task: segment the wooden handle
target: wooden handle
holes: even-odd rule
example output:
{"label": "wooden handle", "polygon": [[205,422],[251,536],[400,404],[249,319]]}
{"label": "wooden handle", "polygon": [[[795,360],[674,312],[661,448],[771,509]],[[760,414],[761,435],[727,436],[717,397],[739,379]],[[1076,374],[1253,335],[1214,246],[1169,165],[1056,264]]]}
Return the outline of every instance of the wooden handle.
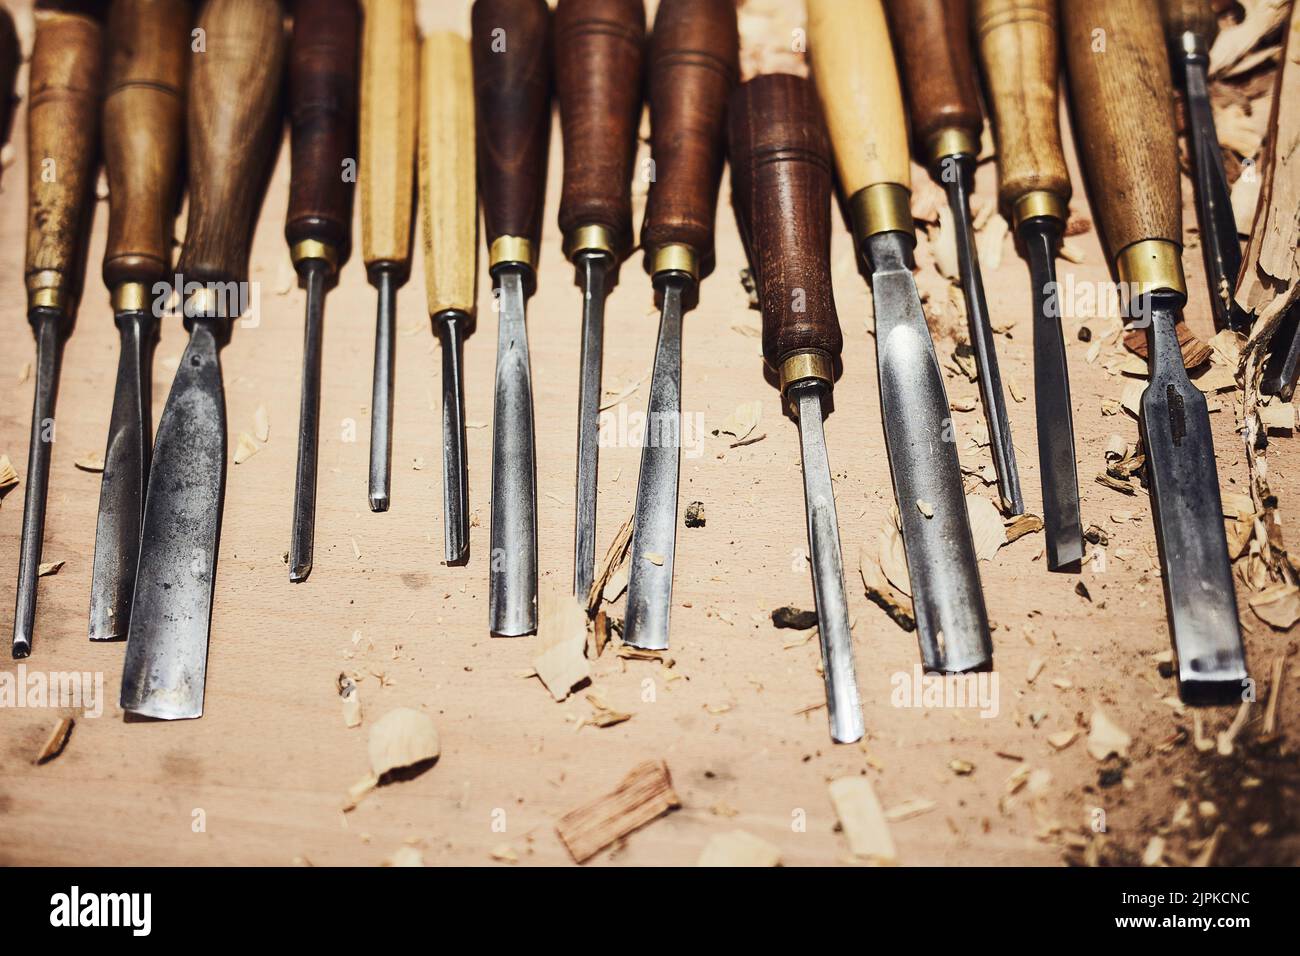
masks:
{"label": "wooden handle", "polygon": [[1056,0],[975,0],[975,26],[996,132],[1000,178],[1000,200],[1007,211],[1015,210],[1017,202],[1030,193],[1045,192],[1060,199],[1063,211],[1072,191],[1060,135],[1058,80],[1059,71],[1057,9]]}
{"label": "wooden handle", "polygon": [[0,143],[7,142],[10,136],[10,126],[15,101],[14,92],[17,71],[21,61],[21,51],[12,17],[7,8],[0,7]]}
{"label": "wooden handle", "polygon": [[910,189],[910,160],[901,90],[881,0],[807,0],[808,38],[813,74],[830,135],[840,179],[846,196],[852,196],[869,186],[891,182]]}
{"label": "wooden handle", "polygon": [[117,0],[109,10],[108,93],[103,108],[104,156],[109,185],[110,219],[103,269],[103,280],[111,290],[126,282],[150,285],[167,274],[172,264],[172,237],[180,170],[192,9],[187,0]]}
{"label": "wooden handle", "polygon": [[[472,10],[472,59],[477,106],[478,168],[487,242],[492,249],[491,266],[503,261],[526,261],[535,266],[542,218],[550,127],[550,15],[545,0],[476,0]],[[498,253],[496,242],[503,236],[526,240],[531,246],[526,250],[514,245]]]}
{"label": "wooden handle", "polygon": [[[912,129],[918,149],[928,162],[959,152],[977,154],[983,123],[971,53],[969,0],[885,0],[906,86]],[[940,141],[940,137],[947,132],[959,132],[962,137]]]}
{"label": "wooden handle", "polygon": [[360,160],[359,179],[363,258],[369,270],[394,268],[403,279],[409,270],[411,219],[418,110],[418,48],[414,0],[365,0],[362,40],[360,111]]}
{"label": "wooden handle", "polygon": [[102,92],[103,32],[100,22],[86,15],[40,10],[36,15],[36,33],[29,77],[28,145],[29,205],[26,263],[26,277],[29,305],[63,309],[74,284],[73,271],[82,248],[82,231],[92,199],[90,189],[96,161],[99,98]]}
{"label": "wooden handle", "polygon": [[1092,188],[1092,196],[1112,260],[1130,244],[1151,238],[1182,244],[1181,200],[1170,69],[1156,0],[1071,0],[1061,6],[1072,99],[1078,128],[1076,137]]}
{"label": "wooden handle", "polygon": [[1217,17],[1211,0],[1163,0],[1163,7],[1165,26],[1169,40],[1177,40],[1184,33],[1196,34],[1204,40],[1207,48],[1212,44],[1218,32]]}
{"label": "wooden handle", "polygon": [[575,232],[585,226],[602,226],[608,231],[615,255],[621,258],[631,249],[632,238],[630,186],[641,106],[645,27],[643,0],[560,0],[555,12],[556,82],[564,145],[563,189],[558,221],[570,255],[577,251]]}
{"label": "wooden handle", "polygon": [[286,44],[282,10],[277,0],[206,0],[198,19],[206,51],[192,53],[187,125],[188,137],[189,209],[186,239],[177,267],[187,282],[246,282],[251,236],[266,167],[280,132],[279,90],[282,80]]}
{"label": "wooden handle", "polygon": [[320,258],[320,251],[302,246],[305,240],[324,244],[336,260],[346,257],[351,236],[352,186],[355,181],[359,13],[355,0],[295,0],[293,33],[289,52],[289,108],[291,132],[291,184],[285,234],[298,260],[305,252],[312,258]]}
{"label": "wooden handle", "polygon": [[662,0],[657,10],[649,60],[649,92],[652,158],[655,167],[642,229],[642,245],[650,254],[669,245],[689,246],[706,271],[713,257],[713,232],[725,141],[724,110],[739,73],[739,44],[736,12],[733,0]]}
{"label": "wooden handle", "polygon": [[478,245],[474,99],[469,45],[464,38],[454,33],[434,32],[424,38],[421,57],[419,160],[424,267],[429,315],[451,310],[475,314]]}
{"label": "wooden handle", "polygon": [[729,104],[729,138],[733,199],[758,291],[763,317],[763,345],[766,362],[776,370],[790,354],[813,349],[835,359],[842,351],[842,338],[832,293],[829,260],[832,165],[829,141],[811,82],[789,74],[767,74],[744,83],[732,94]]}

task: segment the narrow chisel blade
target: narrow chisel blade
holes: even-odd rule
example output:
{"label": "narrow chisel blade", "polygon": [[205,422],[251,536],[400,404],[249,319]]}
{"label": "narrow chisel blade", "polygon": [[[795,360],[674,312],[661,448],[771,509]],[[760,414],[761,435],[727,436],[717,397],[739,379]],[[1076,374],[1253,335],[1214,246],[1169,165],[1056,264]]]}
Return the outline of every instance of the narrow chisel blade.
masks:
{"label": "narrow chisel blade", "polygon": [[1275,395],[1288,403],[1292,398],[1300,365],[1300,302],[1291,305],[1283,316],[1270,343],[1270,352],[1259,388],[1264,394]]}
{"label": "narrow chisel blade", "polygon": [[290,549],[290,582],[303,582],[309,577],[313,565],[315,514],[317,483],[324,298],[329,266],[322,260],[306,260],[303,267],[306,283],[306,313],[298,437],[298,451]]}
{"label": "narrow chisel blade", "polygon": [[220,319],[196,318],[158,429],[146,498],[140,558],[136,579],[122,681],[121,706],[126,711],[162,719],[196,718],[202,715],[212,601],[225,482],[226,418],[219,354]]}
{"label": "narrow chisel blade", "polygon": [[376,334],[373,367],[368,502],[373,513],[387,511],[390,505],[392,424],[392,410],[394,391],[395,346],[396,277],[392,269],[380,269],[376,278],[377,294]]}
{"label": "narrow chisel blade", "polygon": [[442,354],[442,423],[445,561],[448,565],[463,564],[468,557],[469,543],[468,483],[463,391],[461,368],[464,328],[469,320],[465,314],[447,310],[433,317],[435,325],[440,331]]}
{"label": "narrow chisel blade", "polygon": [[583,254],[580,264],[583,293],[583,313],[577,442],[574,566],[574,593],[585,602],[594,578],[599,434],[604,314],[607,291],[606,281],[611,263],[609,256],[602,254]]}

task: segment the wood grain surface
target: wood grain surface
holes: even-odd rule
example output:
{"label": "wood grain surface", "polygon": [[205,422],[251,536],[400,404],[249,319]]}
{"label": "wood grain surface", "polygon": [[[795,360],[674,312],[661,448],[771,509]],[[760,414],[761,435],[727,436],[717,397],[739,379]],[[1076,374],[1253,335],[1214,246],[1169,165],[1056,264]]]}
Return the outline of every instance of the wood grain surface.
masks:
{"label": "wood grain surface", "polygon": [[1217,17],[1211,0],[1161,0],[1166,28],[1170,39],[1174,40],[1186,32],[1194,33],[1203,38],[1207,45],[1213,42],[1218,32]]}
{"label": "wood grain surface", "polygon": [[931,161],[933,139],[946,130],[961,130],[978,143],[984,125],[973,62],[969,0],[886,0],[886,7],[906,93],[913,136],[921,156]]}

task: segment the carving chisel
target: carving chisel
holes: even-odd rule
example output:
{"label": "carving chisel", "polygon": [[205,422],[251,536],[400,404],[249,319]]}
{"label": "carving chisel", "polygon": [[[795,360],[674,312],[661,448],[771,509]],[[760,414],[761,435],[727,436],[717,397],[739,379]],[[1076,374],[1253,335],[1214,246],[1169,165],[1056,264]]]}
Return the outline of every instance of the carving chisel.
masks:
{"label": "carving chisel", "polygon": [[[1152,0],[1073,0],[1062,6],[1063,34],[1082,159],[1093,189],[1094,204],[1111,259],[1126,295],[1129,318],[1147,325],[1149,382],[1140,402],[1140,423],[1170,628],[1177,657],[1181,698],[1191,705],[1239,701],[1247,674],[1223,526],[1221,500],[1206,399],[1187,377],[1175,328],[1187,296],[1181,260],[1182,220],[1172,86],[1158,9]],[[1105,50],[1099,53],[1093,41],[1104,30]]]}
{"label": "carving chisel", "polygon": [[247,273],[249,249],[261,188],[280,129],[279,93],[285,56],[283,11],[277,0],[206,0],[196,21],[204,39],[203,51],[191,52],[187,126],[189,206],[186,236],[177,269],[185,284],[185,320],[190,336],[159,424],[146,497],[142,539],[122,681],[121,706],[127,711],[164,720],[202,716],[209,630],[224,492],[227,437],[219,348],[228,340],[231,324],[249,304]]}
{"label": "carving chisel", "polygon": [[975,0],[975,26],[996,132],[1000,178],[1000,200],[1024,246],[1029,263],[1034,306],[1033,327],[1035,406],[1048,566],[1051,571],[1076,571],[1084,553],[1068,370],[1061,319],[1055,261],[1065,228],[1072,189],[1060,138],[1058,80],[1059,66],[1056,0]]}
{"label": "carving chisel", "polygon": [[878,370],[884,429],[912,590],[922,661],[927,671],[960,672],[991,667],[992,647],[945,388],[913,276],[915,238],[910,207],[910,170],[903,100],[881,0],[808,0],[808,31],[814,78],[826,118],[841,184],[849,203],[856,242],[872,273]]}
{"label": "carving chisel", "polygon": [[104,38],[101,24],[91,16],[39,8],[29,76],[28,143],[28,219],[25,277],[29,318],[37,343],[35,389],[29,448],[12,646],[13,658],[25,658],[31,653],[52,446],[56,437],[54,413],[63,345],[79,288],[87,222],[92,204]]}
{"label": "carving chisel", "polygon": [[120,341],[119,361],[102,477],[89,611],[89,638],[94,641],[127,637],[152,443],[152,361],[158,334],[157,290],[153,287],[167,276],[172,264],[172,237],[181,162],[185,90],[192,10],[187,0],[119,0],[110,7],[107,94],[103,108],[104,160],[109,182],[109,234],[103,266],[104,282],[111,291]]}
{"label": "carving chisel", "polygon": [[421,55],[419,146],[419,174],[424,264],[428,308],[432,323],[440,331],[442,355],[442,430],[444,497],[445,556],[447,564],[462,564],[469,555],[468,483],[463,391],[461,372],[462,343],[476,316],[478,235],[474,100],[469,45],[460,35],[434,31],[424,38]]}
{"label": "carving chisel", "polygon": [[489,628],[494,636],[521,636],[537,630],[537,585],[536,472],[532,392],[526,323],[526,300],[535,290],[550,127],[550,12],[544,0],[476,0],[472,10],[472,53],[477,115],[477,164],[499,327],[495,381],[489,574]]}
{"label": "carving chisel", "polygon": [[378,290],[372,400],[368,500],[371,511],[385,512],[390,506],[391,456],[397,290],[408,280],[410,269],[410,242],[418,104],[418,46],[414,0],[366,0],[363,17],[360,89],[360,156],[359,183],[363,257],[370,283]]}
{"label": "carving chisel", "polygon": [[713,230],[725,142],[724,116],[727,99],[739,76],[737,14],[732,0],[663,0],[657,9],[649,56],[649,96],[654,170],[641,237],[661,314],[649,396],[634,516],[624,642],[647,650],[668,648],[681,444],[681,337],[683,312],[696,305],[699,281],[713,266]]}
{"label": "carving chisel", "polygon": [[350,246],[353,178],[348,168],[355,158],[356,103],[359,14],[355,0],[295,0],[293,33],[289,53],[289,111],[291,134],[291,180],[285,234],[298,278],[307,291],[296,479],[289,563],[289,580],[302,583],[311,573],[313,557],[317,475],[324,302],[327,287],[336,281],[339,265],[346,259]]}
{"label": "carving chisel", "polygon": [[574,592],[585,602],[594,577],[599,423],[605,300],[616,280],[618,266],[632,248],[631,178],[641,106],[645,21],[643,0],[560,0],[556,10],[556,81],[564,144],[564,175],[559,220],[566,256],[573,262],[583,297],[579,397],[574,552]]}
{"label": "carving chisel", "polygon": [[958,263],[981,396],[1004,513],[1020,515],[1024,508],[1013,442],[971,220],[970,195],[983,125],[971,55],[969,0],[886,0],[907,88],[912,130],[916,143],[933,174],[943,183],[953,217]]}
{"label": "carving chisel", "polygon": [[811,82],[788,74],[769,74],[752,79],[733,92],[729,104],[729,148],[734,206],[752,268],[762,312],[764,357],[769,367],[779,378],[783,396],[799,426],[812,574],[831,736],[838,743],[854,742],[864,735],[863,715],[857,687],[833,484],[822,417],[829,412],[835,370],[843,344],[832,292],[830,269],[830,199],[832,184],[830,145]]}

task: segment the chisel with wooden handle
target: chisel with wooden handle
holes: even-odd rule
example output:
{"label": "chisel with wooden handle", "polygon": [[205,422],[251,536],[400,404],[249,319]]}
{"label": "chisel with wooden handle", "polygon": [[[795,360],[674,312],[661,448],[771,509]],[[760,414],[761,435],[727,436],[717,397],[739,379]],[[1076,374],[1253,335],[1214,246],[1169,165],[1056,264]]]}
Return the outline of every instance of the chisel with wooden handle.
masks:
{"label": "chisel with wooden handle", "polygon": [[152,447],[152,361],[158,334],[155,284],[167,278],[172,266],[172,238],[180,171],[192,8],[188,0],[119,0],[110,7],[107,94],[103,108],[103,148],[109,187],[109,231],[102,276],[111,293],[120,340],[119,362],[104,461],[96,533],[88,634],[92,641],[127,637]]}
{"label": "chisel with wooden handle", "polygon": [[445,557],[448,564],[461,564],[467,559],[469,546],[468,479],[461,359],[464,339],[476,317],[478,246],[478,205],[476,185],[475,118],[472,71],[468,41],[456,33],[434,32],[424,38],[421,51],[419,146],[419,183],[425,279],[429,314],[442,342],[442,421]]}
{"label": "chisel with wooden handle", "polygon": [[313,563],[320,406],[324,298],[327,288],[337,280],[338,268],[347,257],[350,245],[356,137],[356,104],[359,16],[356,0],[295,0],[293,33],[289,51],[289,114],[291,134],[291,179],[285,234],[299,281],[306,289],[306,303],[296,478],[289,555],[289,577],[294,583],[307,580]]}
{"label": "chisel with wooden handle", "polygon": [[831,736],[837,743],[850,743],[864,736],[863,717],[856,679],[833,483],[823,427],[843,342],[833,297],[830,270],[830,200],[833,176],[830,146],[814,88],[808,80],[788,74],[768,74],[748,81],[734,91],[729,102],[729,147],[733,201],[755,281],[762,313],[764,357],[769,368],[779,379],[783,396],[799,426],[813,585]]}
{"label": "chisel with wooden handle", "polygon": [[397,290],[409,279],[417,128],[419,54],[414,0],[365,0],[361,43],[359,188],[363,255],[369,281],[378,290],[372,392],[368,500],[372,512],[388,511],[390,504]]}
{"label": "chisel with wooden handle", "polygon": [[1157,0],[1072,0],[1062,6],[1063,33],[1081,157],[1093,189],[1094,205],[1126,301],[1129,321],[1147,325],[1149,382],[1140,402],[1140,422],[1170,629],[1178,662],[1180,695],[1188,704],[1225,703],[1240,700],[1247,674],[1222,517],[1222,508],[1207,401],[1186,375],[1175,326],[1187,297],[1182,264],[1182,214],[1171,79]]}
{"label": "chisel with wooden handle", "polygon": [[642,0],[560,0],[555,13],[556,81],[564,145],[563,185],[559,219],[566,255],[575,265],[576,281],[583,293],[575,508],[574,591],[585,603],[594,576],[599,423],[605,301],[617,277],[617,268],[632,248],[631,180],[642,98],[642,73],[645,39],[645,14]]}
{"label": "chisel with wooden handle", "polygon": [[122,681],[121,706],[127,711],[164,720],[202,716],[210,622],[225,484],[226,416],[218,349],[229,339],[232,323],[254,304],[248,281],[249,250],[263,184],[281,127],[279,98],[286,48],[282,6],[275,0],[206,0],[196,22],[202,45],[191,49],[187,122],[189,204],[186,237],[178,264],[189,343],[182,357],[157,431],[146,499],[141,546]]}
{"label": "chisel with wooden handle", "polygon": [[814,77],[828,127],[840,181],[850,206],[856,242],[871,271],[883,423],[914,602],[922,660],[927,671],[960,672],[991,667],[992,647],[946,392],[913,275],[915,237],[910,207],[910,173],[906,121],[894,57],[881,0],[808,0],[808,33]]}
{"label": "chisel with wooden handle", "polygon": [[975,30],[996,131],[1000,180],[999,199],[1024,246],[1029,263],[1034,306],[1033,335],[1036,420],[1048,567],[1054,571],[1078,570],[1084,551],[1066,350],[1061,323],[1055,261],[1068,216],[1071,185],[1060,137],[1058,80],[1059,66],[1056,0],[974,0]]}
{"label": "chisel with wooden handle", "polygon": [[726,101],[738,78],[739,45],[736,9],[731,0],[663,0],[657,10],[648,63],[652,158],[656,175],[650,187],[641,239],[661,315],[650,389],[634,516],[623,642],[645,649],[668,648],[677,514],[682,422],[681,389],[681,337],[683,312],[697,304],[699,280],[713,267],[714,222],[724,154]]}
{"label": "chisel with wooden handle", "polygon": [[922,159],[944,186],[953,218],[960,276],[984,413],[1004,512],[1015,515],[1024,511],[1016,458],[971,219],[970,194],[984,124],[971,57],[969,0],[885,0],[905,82],[913,136]]}
{"label": "chisel with wooden handle", "polygon": [[495,380],[489,573],[489,627],[494,636],[521,636],[537,630],[537,578],[536,471],[532,389],[526,323],[526,300],[535,290],[550,127],[550,12],[544,0],[476,0],[472,10],[472,53],[477,115],[477,158],[490,270],[498,312],[498,344]]}
{"label": "chisel with wooden handle", "polygon": [[37,341],[35,388],[27,470],[12,648],[14,658],[25,658],[31,653],[52,446],[56,438],[54,413],[63,344],[80,281],[86,230],[92,205],[104,48],[103,26],[96,19],[83,14],[37,9],[35,38],[29,75],[28,140],[28,216],[25,277],[29,320]]}

